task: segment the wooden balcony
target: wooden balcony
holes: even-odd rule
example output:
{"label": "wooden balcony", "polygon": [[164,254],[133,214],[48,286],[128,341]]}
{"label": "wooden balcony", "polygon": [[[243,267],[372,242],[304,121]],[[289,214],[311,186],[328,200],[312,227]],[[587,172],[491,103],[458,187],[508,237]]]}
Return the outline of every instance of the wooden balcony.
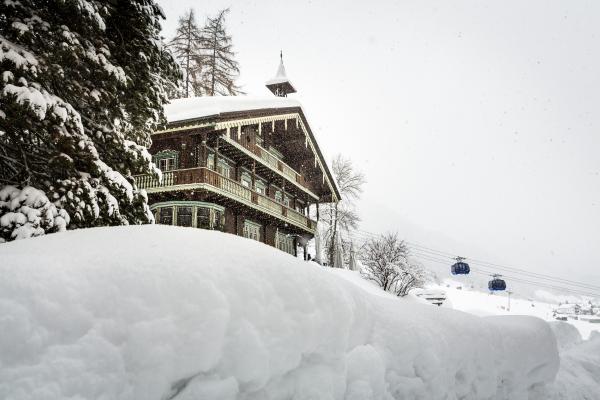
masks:
{"label": "wooden balcony", "polygon": [[135,180],[137,187],[151,193],[185,190],[206,190],[226,197],[280,219],[288,223],[314,234],[316,229],[316,222],[295,210],[285,206],[268,197],[251,190],[240,183],[225,177],[212,170],[202,167],[197,168],[185,169],[163,172],[162,182],[149,175],[136,176]]}
{"label": "wooden balcony", "polygon": [[311,196],[318,201],[319,197],[313,192],[313,189],[309,183],[301,175],[288,165],[263,147],[257,144],[253,145],[253,144],[244,143],[229,137],[226,134],[219,137],[227,143],[270,168],[270,169],[286,179],[298,188]]}

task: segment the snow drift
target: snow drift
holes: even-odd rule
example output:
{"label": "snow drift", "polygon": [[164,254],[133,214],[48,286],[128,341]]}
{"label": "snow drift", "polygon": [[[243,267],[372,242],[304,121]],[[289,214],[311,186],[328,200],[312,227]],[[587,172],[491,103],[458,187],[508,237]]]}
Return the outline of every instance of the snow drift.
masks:
{"label": "snow drift", "polygon": [[512,399],[543,398],[548,383],[553,382],[559,366],[556,339],[547,323],[532,317],[481,317],[411,301],[375,295],[334,274],[262,244],[231,235],[188,228],[140,226],[71,231],[0,245],[0,398],[5,399],[265,399]]}

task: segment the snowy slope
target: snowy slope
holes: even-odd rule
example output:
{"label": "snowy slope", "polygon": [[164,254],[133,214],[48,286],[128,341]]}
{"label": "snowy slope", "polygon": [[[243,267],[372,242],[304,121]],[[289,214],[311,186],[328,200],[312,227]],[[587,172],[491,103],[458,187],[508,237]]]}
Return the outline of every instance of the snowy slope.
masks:
{"label": "snowy slope", "polygon": [[0,399],[231,399],[235,398],[254,399],[546,399],[559,365],[555,336],[547,323],[532,317],[502,316],[484,317],[375,294],[312,263],[303,262],[258,242],[216,232],[164,226],[138,226],[72,231],[0,245]]}
{"label": "snowy slope", "polygon": [[[446,279],[442,285],[431,285],[431,288],[437,289],[445,291],[451,307],[458,310],[481,316],[490,315],[527,315],[534,316],[549,321],[554,321],[553,310],[559,305],[556,303],[550,303],[531,298],[525,298],[513,293],[510,300],[510,308],[509,310],[508,294],[505,292],[492,293],[476,289],[470,289],[469,282],[459,278]],[[569,319],[568,322],[578,329],[583,339],[589,338],[592,332],[596,331],[600,333],[600,324],[587,322],[582,320],[575,320]]]}

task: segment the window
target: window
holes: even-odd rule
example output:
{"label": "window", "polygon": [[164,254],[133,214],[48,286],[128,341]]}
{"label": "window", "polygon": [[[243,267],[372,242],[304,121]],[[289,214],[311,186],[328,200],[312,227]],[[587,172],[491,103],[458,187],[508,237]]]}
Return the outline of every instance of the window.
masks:
{"label": "window", "polygon": [[163,150],[153,155],[153,162],[157,165],[160,170],[164,172],[173,170],[178,168],[178,163],[179,153],[174,150]]}
{"label": "window", "polygon": [[286,207],[290,207],[290,198],[288,196],[284,196],[284,198],[283,202]]}
{"label": "window", "polygon": [[252,186],[252,180],[249,174],[245,172],[243,172],[241,178],[241,183],[244,187],[249,188],[253,187]]}
{"label": "window", "polygon": [[275,200],[280,203],[284,202],[283,201],[283,196],[281,191],[277,190],[276,189],[275,196]]}
{"label": "window", "polygon": [[206,229],[210,229],[210,209],[205,207],[197,207],[197,227],[200,228]]}
{"label": "window", "polygon": [[277,232],[276,241],[277,248],[285,252],[290,254],[295,255],[295,252],[294,237],[291,235],[286,234],[281,232]]}
{"label": "window", "polygon": [[172,225],[173,221],[173,208],[171,207],[163,207],[159,209],[159,223],[161,224],[168,225]]}
{"label": "window", "polygon": [[223,230],[223,214],[221,211],[217,210],[213,210],[213,221],[212,228],[216,230]]}
{"label": "window", "polygon": [[192,225],[192,207],[190,206],[180,206],[177,210],[177,226],[186,227],[191,227]]}
{"label": "window", "polygon": [[261,225],[255,223],[250,221],[245,221],[244,223],[243,232],[243,236],[257,241],[261,241],[261,234],[260,236]]}
{"label": "window", "polygon": [[228,178],[230,177],[230,171],[231,169],[229,165],[225,160],[221,159],[220,158],[217,167],[217,172],[222,175]]}
{"label": "window", "polygon": [[214,154],[210,153],[212,154],[208,154],[207,163],[207,167],[210,169],[214,169]]}
{"label": "window", "polygon": [[256,182],[255,180],[255,188],[256,192],[262,195],[266,195],[266,185],[262,182],[257,180]]}
{"label": "window", "polygon": [[163,158],[158,160],[159,162],[159,166],[160,170],[164,172],[169,171],[175,169],[175,160],[174,156],[169,158]]}

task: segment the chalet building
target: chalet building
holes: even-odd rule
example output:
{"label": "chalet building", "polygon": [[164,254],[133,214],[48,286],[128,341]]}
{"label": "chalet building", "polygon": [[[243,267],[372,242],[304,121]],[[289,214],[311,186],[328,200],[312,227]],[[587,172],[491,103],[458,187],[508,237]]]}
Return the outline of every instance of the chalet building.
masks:
{"label": "chalet building", "polygon": [[306,243],[315,235],[317,221],[310,218],[312,208],[318,220],[319,203],[337,202],[340,195],[299,102],[286,96],[296,90],[287,78],[282,60],[276,76],[265,84],[275,96],[267,98],[256,98],[243,96],[203,97],[172,100],[165,108],[168,124],[164,129],[154,132],[150,152],[156,165],[162,170],[163,177],[161,182],[150,176],[136,176],[136,184],[147,191],[151,208],[158,223],[163,224],[219,230],[253,239],[276,247],[296,256],[298,246],[303,246],[306,258]]}

